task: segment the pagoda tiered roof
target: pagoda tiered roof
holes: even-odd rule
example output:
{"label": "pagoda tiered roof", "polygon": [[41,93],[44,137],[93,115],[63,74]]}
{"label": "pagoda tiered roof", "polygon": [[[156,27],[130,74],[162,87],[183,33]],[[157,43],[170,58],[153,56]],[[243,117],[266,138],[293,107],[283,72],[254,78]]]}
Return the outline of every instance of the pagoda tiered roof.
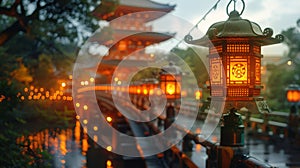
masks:
{"label": "pagoda tiered roof", "polygon": [[[164,41],[168,40],[174,37],[176,33],[171,33],[167,32],[163,33],[153,32],[146,32],[135,30],[120,30],[116,29],[112,35],[112,42],[110,43],[113,43],[113,39],[118,39],[138,41],[138,40],[143,41],[148,41],[151,42],[147,45],[150,45]],[[88,40],[91,42],[99,42],[101,45],[101,40],[104,38],[102,33],[100,32],[101,33],[97,33]]]}
{"label": "pagoda tiered roof", "polygon": [[145,21],[148,22],[156,19],[168,13],[174,9],[176,5],[163,4],[149,0],[102,0],[102,3],[94,10],[93,15],[95,16],[101,20],[105,20],[110,21],[114,19],[122,16],[125,15],[138,12],[145,12],[149,11],[154,12],[149,15],[143,16]]}
{"label": "pagoda tiered roof", "polygon": [[163,4],[149,0],[101,0],[101,4],[91,13],[100,20],[110,21],[109,25],[93,35],[89,40],[90,42],[104,45],[109,48],[109,54],[101,59],[101,66],[98,66],[97,72],[102,75],[107,76],[108,83],[112,77],[113,73],[121,61],[125,58],[127,59],[126,63],[122,69],[122,74],[128,74],[138,68],[138,66],[142,66],[156,59],[154,54],[147,54],[143,49],[148,46],[168,40],[174,37],[176,33],[162,33],[154,32],[151,25],[147,24],[149,22],[159,18],[174,10],[176,5]]}

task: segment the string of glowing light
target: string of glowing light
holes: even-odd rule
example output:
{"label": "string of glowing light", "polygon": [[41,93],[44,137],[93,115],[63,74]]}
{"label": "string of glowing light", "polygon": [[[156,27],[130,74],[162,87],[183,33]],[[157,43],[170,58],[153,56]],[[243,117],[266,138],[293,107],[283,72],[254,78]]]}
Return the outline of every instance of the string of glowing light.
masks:
{"label": "string of glowing light", "polygon": [[[204,15],[195,25],[196,26],[193,26],[187,34],[188,35],[190,35],[197,27],[198,29],[198,26],[201,22],[205,20],[206,18],[212,11],[217,9],[217,6],[221,0],[219,0],[213,5],[214,6],[210,8]],[[171,50],[171,52],[174,48],[178,48],[178,47],[184,40],[185,39],[181,39]]]}
{"label": "string of glowing light", "polygon": [[66,83],[63,82],[62,84],[62,88],[57,90],[53,91],[53,89],[46,89],[42,87],[40,88],[36,87],[32,85],[29,87],[25,87],[23,90],[23,92],[19,92],[17,95],[17,96],[21,101],[30,100],[28,101],[35,100],[49,100],[54,101],[56,100],[61,101],[59,100],[66,101],[71,101],[73,100],[72,96],[69,95],[72,93],[68,93],[67,90],[62,89],[65,87],[66,87]]}

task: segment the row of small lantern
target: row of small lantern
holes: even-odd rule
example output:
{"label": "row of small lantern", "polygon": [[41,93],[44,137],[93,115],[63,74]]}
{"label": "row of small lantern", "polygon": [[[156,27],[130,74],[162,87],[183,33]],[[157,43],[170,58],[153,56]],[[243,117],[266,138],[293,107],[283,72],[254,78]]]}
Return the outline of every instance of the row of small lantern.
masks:
{"label": "row of small lantern", "polygon": [[[168,100],[169,99],[177,99],[184,95],[185,92],[181,92],[180,80],[181,76],[180,74],[174,74],[162,73],[160,76],[160,83],[157,79],[151,78],[153,79],[145,79],[140,82],[136,82],[129,86],[129,94],[136,95],[155,95],[159,96],[163,94],[165,94]],[[155,88],[160,88],[161,89],[157,89]]]}
{"label": "row of small lantern", "polygon": [[[167,99],[170,100],[176,100],[186,96],[188,94],[186,90],[182,90],[181,86],[182,74],[180,67],[176,66],[174,63],[170,62],[169,65],[163,67],[158,80],[154,78],[149,78],[134,82],[128,87],[127,91],[125,87],[119,86],[111,86],[110,89],[112,90],[121,91],[123,92],[128,91],[129,94],[134,95],[146,95],[144,96],[154,95],[161,96],[159,95],[165,94]],[[195,99],[200,100],[202,96],[202,89],[196,89],[194,92],[195,96]]]}
{"label": "row of small lantern", "polygon": [[46,89],[42,87],[36,87],[32,85],[28,87],[25,87],[21,93],[20,91],[17,95],[18,98],[22,101],[29,100],[27,101],[38,100],[42,100],[61,101],[73,101],[73,99],[70,93],[66,93],[65,91],[67,86],[65,82],[62,82],[61,85],[60,89],[54,91],[50,91],[54,89]]}

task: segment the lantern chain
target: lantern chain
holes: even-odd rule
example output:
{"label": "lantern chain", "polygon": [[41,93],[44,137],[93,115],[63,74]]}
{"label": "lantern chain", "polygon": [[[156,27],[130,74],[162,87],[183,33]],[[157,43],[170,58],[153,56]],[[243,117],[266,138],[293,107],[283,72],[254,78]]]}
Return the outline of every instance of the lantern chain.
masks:
{"label": "lantern chain", "polygon": [[[195,25],[195,26],[192,27],[188,33],[186,37],[188,37],[192,38],[190,35],[190,33],[196,29],[201,22],[205,20],[208,15],[209,14],[214,10],[218,9],[217,8],[218,3],[219,4],[221,0],[219,0],[213,5],[214,6],[210,8],[204,15]],[[171,50],[172,51],[173,49],[178,47],[180,43],[181,44],[184,40],[185,39],[181,39]],[[190,40],[192,40],[191,38]]]}

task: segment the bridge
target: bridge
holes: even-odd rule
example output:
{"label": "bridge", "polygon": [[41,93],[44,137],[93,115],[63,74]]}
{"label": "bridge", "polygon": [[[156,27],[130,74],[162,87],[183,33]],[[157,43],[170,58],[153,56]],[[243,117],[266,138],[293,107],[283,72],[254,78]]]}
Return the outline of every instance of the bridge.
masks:
{"label": "bridge", "polygon": [[[95,143],[90,148],[91,153],[87,152],[87,157],[92,154],[94,158],[87,161],[88,168],[94,165],[105,165],[108,167],[133,167],[131,166],[143,167],[203,167],[204,164],[207,167],[217,167],[225,164],[234,165],[237,167],[247,166],[274,167],[282,167],[284,163],[277,163],[274,165],[266,162],[265,158],[255,157],[251,155],[251,139],[257,139],[281,142],[293,142],[294,146],[299,146],[299,132],[297,132],[298,126],[293,125],[292,122],[299,121],[299,117],[285,112],[276,112],[257,114],[253,114],[245,109],[240,110],[245,127],[248,146],[232,147],[240,152],[234,156],[232,160],[226,161],[220,157],[229,157],[228,154],[220,152],[224,147],[220,146],[220,129],[219,125],[208,138],[201,137],[201,132],[205,132],[202,128],[204,124],[220,125],[219,124],[220,116],[207,107],[208,102],[202,101],[195,103],[189,103],[181,105],[172,109],[176,112],[182,109],[183,119],[186,122],[192,121],[191,116],[193,111],[198,110],[197,118],[192,128],[188,130],[185,125],[178,125],[175,121],[178,114],[171,118],[167,113],[167,107],[161,112],[157,112],[155,119],[148,122],[139,122],[126,118],[116,107],[113,98],[113,94],[117,95],[120,101],[123,105],[122,107],[127,115],[134,115],[143,121],[147,121],[149,115],[143,115],[141,110],[149,109],[151,104],[149,98],[150,94],[146,94],[142,91],[137,91],[139,87],[136,85],[127,87],[123,86],[119,86],[97,85],[98,86],[88,86],[78,89],[78,97],[89,92],[95,92],[100,109],[105,118],[111,117],[112,121],[110,125],[119,131],[125,134],[136,137],[147,137],[160,134],[172,124],[177,132],[185,134],[184,138],[177,144],[173,145],[167,150],[148,157],[147,152],[154,146],[137,139],[136,144],[133,145],[116,137],[106,148]],[[119,148],[123,150],[135,150],[141,155],[138,157],[128,157],[116,154],[113,152],[112,148]],[[87,116],[83,114],[82,116],[76,116],[83,122],[82,124],[85,129],[93,129],[92,126],[88,126],[89,121]],[[297,162],[286,160],[285,166],[299,166]],[[88,100],[78,98],[76,103],[83,104],[89,104]],[[160,95],[162,93],[149,91],[154,88],[145,88],[150,93]],[[130,93],[130,102],[126,102],[126,93]],[[169,143],[167,142],[156,142],[158,148],[161,143]],[[198,150],[203,147],[207,153]],[[136,87],[136,92],[134,93],[131,87]],[[97,141],[101,141],[101,137],[97,137]],[[231,147],[225,147],[228,152]]]}

